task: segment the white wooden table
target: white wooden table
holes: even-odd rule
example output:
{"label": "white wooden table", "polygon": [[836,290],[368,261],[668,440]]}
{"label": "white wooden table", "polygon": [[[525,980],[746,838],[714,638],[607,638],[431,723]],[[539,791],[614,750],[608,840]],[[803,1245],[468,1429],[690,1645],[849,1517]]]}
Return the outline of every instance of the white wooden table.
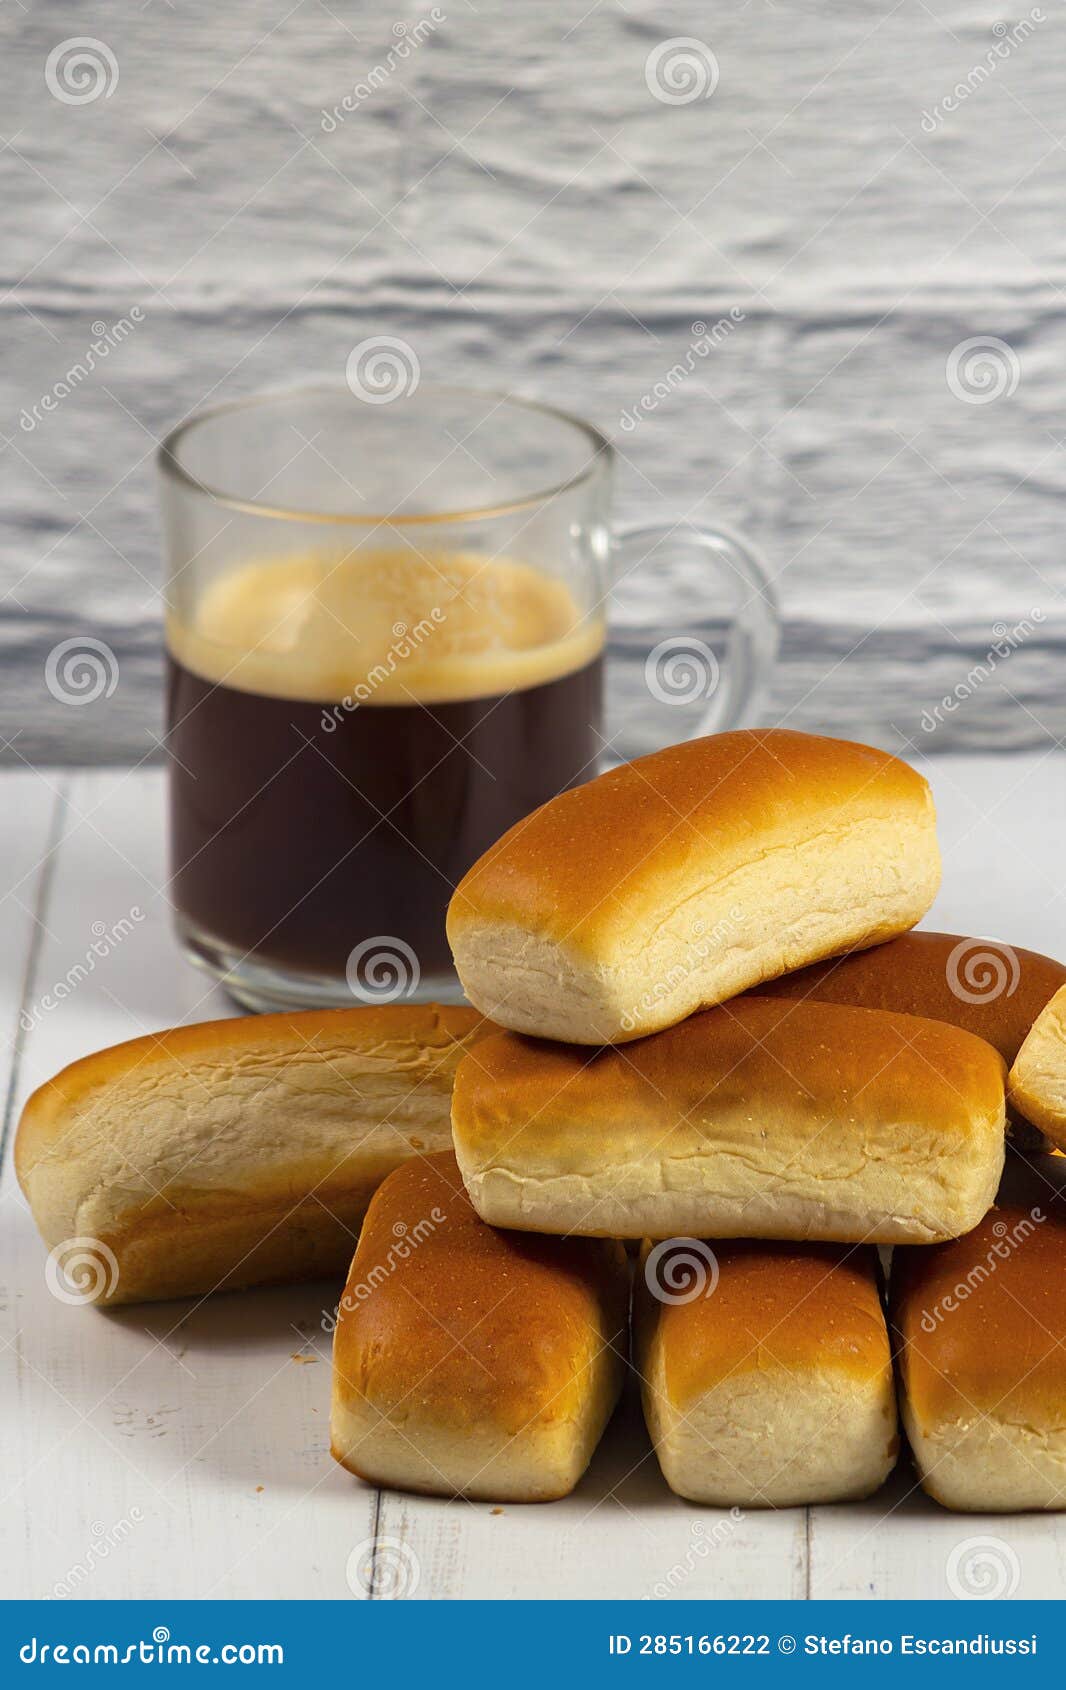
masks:
{"label": "white wooden table", "polygon": [[[632,1401],[615,1420],[585,1481],[568,1501],[539,1507],[438,1502],[371,1490],[342,1472],[328,1457],[329,1341],[320,1323],[340,1288],[327,1283],[102,1313],[57,1302],[44,1283],[45,1254],[13,1177],[10,1142],[28,1092],[70,1059],[140,1032],[232,1012],[225,999],[181,959],[171,937],[164,890],[163,779],[157,772],[35,773],[22,770],[0,779],[0,948],[7,1069],[0,1258],[0,1491],[0,1554],[7,1596],[349,1598],[346,1569],[351,1552],[377,1535],[380,1596],[394,1564],[423,1597],[644,1597],[670,1590],[678,1597],[947,1597],[949,1555],[972,1538],[994,1538],[1018,1559],[1017,1597],[1059,1597],[1066,1587],[1066,1518],[951,1516],[916,1493],[907,1467],[867,1505],[750,1514],[739,1520],[674,1499],[661,1480]],[[947,884],[929,922],[1066,954],[1062,866],[1066,824],[1066,758],[1055,752],[1021,758],[940,758],[927,765],[939,802]],[[92,943],[125,918],[132,930],[89,970]],[[80,963],[85,974],[67,994],[64,983]]]}

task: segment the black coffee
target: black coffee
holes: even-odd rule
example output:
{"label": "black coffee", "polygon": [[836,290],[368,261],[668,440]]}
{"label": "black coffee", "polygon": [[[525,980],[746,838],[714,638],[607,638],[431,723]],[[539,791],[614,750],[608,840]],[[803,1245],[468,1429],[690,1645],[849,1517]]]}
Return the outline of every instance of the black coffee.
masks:
{"label": "black coffee", "polygon": [[[557,792],[593,776],[600,741],[602,662],[594,640],[553,641],[513,651],[519,623],[511,627],[511,647],[495,665],[504,679],[523,683],[480,696],[495,660],[477,649],[480,624],[466,613],[484,611],[484,596],[467,590],[462,607],[448,600],[440,618],[388,623],[402,654],[347,673],[363,675],[344,696],[280,696],[281,689],[308,687],[307,655],[249,644],[246,655],[226,673],[232,645],[211,647],[172,634],[168,667],[172,896],[179,914],[194,935],[255,962],[302,974],[334,977],[342,993],[352,951],[366,940],[385,935],[411,948],[423,977],[450,969],[444,914],[454,886],[479,855],[510,826]],[[516,594],[502,595],[497,581],[490,609],[498,627],[501,604],[511,616]],[[418,697],[418,691],[454,694],[466,679],[479,686],[479,696]],[[246,682],[274,679],[278,692],[251,690]],[[584,660],[565,670],[568,655]],[[414,630],[425,629],[417,650]]]}

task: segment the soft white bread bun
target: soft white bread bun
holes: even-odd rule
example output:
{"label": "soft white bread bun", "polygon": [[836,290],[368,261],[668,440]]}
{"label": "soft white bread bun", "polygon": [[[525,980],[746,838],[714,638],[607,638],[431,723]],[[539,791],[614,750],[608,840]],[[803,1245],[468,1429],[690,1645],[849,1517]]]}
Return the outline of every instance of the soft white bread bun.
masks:
{"label": "soft white bread bun", "polygon": [[924,1243],[957,1235],[975,1225],[993,1201],[1004,1159],[1004,1064],[990,1045],[945,1023],[829,1004],[749,998],[733,1001],[623,1048],[588,1050],[499,1033],[484,1039],[458,1067],[453,1098],[453,1135],[460,1168],[477,1211],[491,1224],[538,1231],[627,1238],[734,1237]]}
{"label": "soft white bread bun", "polygon": [[1063,985],[1040,1012],[1016,1056],[1009,1075],[1008,1097],[1011,1108],[1039,1127],[1053,1146],[1066,1150],[1066,985]]}
{"label": "soft white bread bun", "polygon": [[459,1058],[489,1027],[468,1008],[393,1005],[227,1019],[180,1027],[95,1053],[65,1069],[30,1096],[20,1121],[15,1148],[16,1172],[40,1232],[50,1249],[74,1239],[97,1244],[101,1263],[113,1256],[118,1268],[99,1273],[98,1302],[119,1303],[179,1296],[345,1270],[370,1196],[387,1173],[408,1157],[448,1145],[451,1083]]}
{"label": "soft white bread bun", "polygon": [[470,1206],[451,1152],[409,1163],[387,1178],[370,1205],[340,1307],[335,1335],[331,1432],[333,1456],[346,1468],[374,1484],[423,1493],[500,1501],[535,1502],[566,1496],[584,1472],[619,1396],[626,1355],[628,1268],[622,1245],[595,1241],[518,1237],[484,1226]]}
{"label": "soft white bread bun", "polygon": [[876,1251],[828,1245],[728,1241],[709,1246],[692,1239],[645,1249],[635,1286],[634,1334],[645,1416],[663,1473],[672,1490],[688,1500],[725,1507],[780,1507],[843,1501],[868,1496],[882,1484],[895,1463],[898,1448],[897,1417],[889,1341],[880,1299]]}
{"label": "soft white bread bun", "polygon": [[460,881],[448,910],[448,936],[468,999],[503,1026],[528,1034],[584,1044],[617,1043],[669,1026],[695,1011],[823,956],[884,941],[914,925],[931,905],[940,881],[932,794],[921,775],[891,755],[857,744],[780,730],[731,732],[677,745],[619,768],[550,801],[503,835]]}
{"label": "soft white bread bun", "polygon": [[891,1304],[904,1423],[923,1489],[948,1508],[979,1513],[1066,1508],[1066,1215],[1064,1163],[1059,1156],[1046,1156],[1027,1165],[1013,1158],[998,1206],[968,1235],[929,1250],[899,1250],[892,1263]]}
{"label": "soft white bread bun", "polygon": [[[1066,965],[1039,953],[979,937],[917,930],[873,948],[821,961],[753,989],[761,995],[819,1000],[923,1016],[949,1022],[988,1041],[1009,1065],[1020,1062],[1008,1092],[1008,1107],[1015,1129],[1042,1125],[1041,1116],[1058,1122],[1056,1143],[1066,1143],[1066,992]],[[1040,1145],[1040,1135],[1030,1132],[1018,1142]],[[1022,1060],[1019,1055],[1032,1033],[1033,1041]],[[1052,1100],[1056,1078],[1058,1105]]]}

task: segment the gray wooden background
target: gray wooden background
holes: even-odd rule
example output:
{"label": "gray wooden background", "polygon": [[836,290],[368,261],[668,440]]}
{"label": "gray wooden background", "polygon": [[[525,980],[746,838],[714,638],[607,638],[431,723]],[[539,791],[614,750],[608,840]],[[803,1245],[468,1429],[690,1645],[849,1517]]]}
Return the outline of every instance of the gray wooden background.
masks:
{"label": "gray wooden background", "polygon": [[[1066,734],[1063,399],[1066,394],[1066,27],[1061,0],[1006,13],[998,0],[780,0],[624,5],[585,0],[365,0],[182,0],[10,3],[0,11],[0,227],[2,234],[0,737],[8,761],[121,761],[156,755],[160,718],[158,569],[152,455],[162,432],[201,403],[322,374],[341,377],[351,346],[371,334],[400,335],[416,348],[424,377],[511,388],[583,411],[620,441],[622,516],[716,515],[750,532],[770,559],[788,621],[772,710],[797,724],[929,747],[1027,744]],[[101,640],[115,654],[119,684],[89,707],[57,701],[45,684],[49,652],[66,639]],[[621,420],[685,356],[696,331],[733,312],[734,328],[635,428]],[[97,337],[113,343],[83,378],[65,379]]]}

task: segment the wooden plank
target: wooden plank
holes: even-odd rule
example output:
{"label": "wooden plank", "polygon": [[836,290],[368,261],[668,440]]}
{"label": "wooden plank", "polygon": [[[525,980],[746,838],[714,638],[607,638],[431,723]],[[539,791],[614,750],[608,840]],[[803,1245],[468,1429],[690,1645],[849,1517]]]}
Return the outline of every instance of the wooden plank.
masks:
{"label": "wooden plank", "polygon": [[[13,1181],[9,1150],[5,1179],[9,1216],[2,1236],[3,1280],[10,1287],[7,1415],[21,1454],[7,1466],[0,1512],[0,1555],[11,1570],[12,1596],[347,1596],[347,1555],[371,1533],[375,1498],[347,1479],[328,1458],[329,1366],[321,1316],[336,1304],[340,1283],[299,1286],[103,1313],[58,1302],[46,1289],[43,1248]],[[14,1104],[63,1064],[97,1047],[164,1025],[230,1011],[225,999],[178,956],[169,928],[162,847],[162,780],[158,774],[112,772],[74,779],[43,917],[45,927],[26,995],[30,1019]],[[125,917],[130,929],[82,975],[100,922],[111,935]]]}
{"label": "wooden plank", "polygon": [[26,991],[26,979],[40,931],[35,917],[53,868],[54,848],[61,810],[63,777],[55,771],[36,772],[27,768],[5,771],[0,782],[4,800],[0,807],[0,861],[4,865],[0,882],[0,1035],[4,1059],[3,1086],[7,1097],[14,1061],[23,1046],[18,1021]]}
{"label": "wooden plank", "polygon": [[688,1599],[804,1596],[806,1577],[805,1511],[732,1513],[688,1504],[668,1492],[644,1429],[637,1393],[632,1382],[583,1482],[570,1498],[550,1504],[494,1507],[487,1503],[441,1503],[390,1492],[383,1493],[380,1531],[409,1550],[421,1573],[420,1596],[444,1598],[571,1598]]}
{"label": "wooden plank", "polygon": [[[38,917],[55,867],[56,848],[62,813],[64,777],[53,771],[39,773],[25,767],[5,772],[0,779],[0,859],[4,865],[0,899],[0,1093],[3,1099],[0,1121],[0,1164],[12,1131],[19,1097],[20,1075],[27,1034],[21,1023],[29,997],[34,969],[44,932]],[[5,1288],[5,1312],[10,1312],[13,1288]]]}
{"label": "wooden plank", "polygon": [[1025,1599],[1059,1599],[1066,1565],[1066,1523],[1061,1515],[968,1515],[946,1511],[920,1492],[910,1459],[905,1457],[893,1478],[878,1496],[861,1505],[812,1511],[810,1596],[814,1598],[925,1599],[998,1596]]}

